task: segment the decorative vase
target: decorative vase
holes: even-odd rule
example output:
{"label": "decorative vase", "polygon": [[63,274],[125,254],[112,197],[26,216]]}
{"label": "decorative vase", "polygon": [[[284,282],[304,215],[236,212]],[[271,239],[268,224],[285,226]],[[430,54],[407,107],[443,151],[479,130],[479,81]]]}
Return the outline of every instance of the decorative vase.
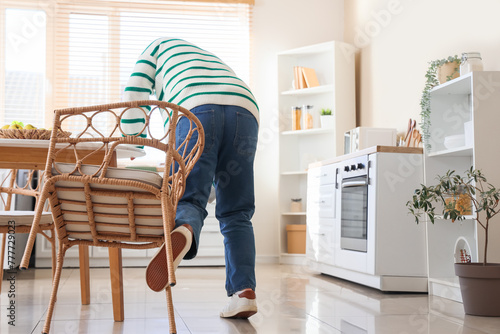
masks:
{"label": "decorative vase", "polygon": [[437,77],[440,84],[444,83],[445,82],[449,80],[446,78],[451,76],[450,80],[459,77],[460,73],[460,64],[455,62],[448,62],[438,68],[437,73]]}
{"label": "decorative vase", "polygon": [[320,118],[321,124],[321,128],[334,128],[335,126],[335,118],[331,115],[321,115]]}
{"label": "decorative vase", "polygon": [[465,313],[470,315],[500,317],[500,263],[493,263],[484,265],[481,263],[455,263],[455,273],[459,278],[460,286]]}

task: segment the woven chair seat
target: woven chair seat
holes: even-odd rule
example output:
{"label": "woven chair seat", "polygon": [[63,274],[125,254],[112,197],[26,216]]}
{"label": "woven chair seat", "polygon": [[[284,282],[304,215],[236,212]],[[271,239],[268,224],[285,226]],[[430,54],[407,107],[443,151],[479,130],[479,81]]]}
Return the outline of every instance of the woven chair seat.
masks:
{"label": "woven chair seat", "polygon": [[[106,178],[110,178],[137,181],[149,184],[159,189],[161,187],[163,179],[157,172],[147,170],[112,167],[108,167],[106,175]],[[75,164],[67,163],[56,163],[57,171],[56,168],[52,168],[52,175],[57,175],[61,173],[71,173],[75,167]],[[99,166],[91,165],[82,165],[81,170],[85,175],[93,175],[99,170]],[[71,175],[82,175],[78,171]],[[101,176],[99,171],[96,176],[97,177]]]}
{"label": "woven chair seat", "polygon": [[[137,234],[148,236],[163,236],[163,220],[160,199],[133,198],[133,218],[129,214],[129,206],[127,195],[131,192],[144,192],[143,189],[128,185],[90,183],[90,188],[100,194],[91,194],[96,230],[99,234],[116,233],[125,236],[130,236],[130,220],[134,219]],[[92,240],[92,235],[88,221],[84,186],[83,182],[67,181],[57,181],[55,185],[66,225],[66,229],[69,238],[77,238]],[[145,183],[160,190],[163,178],[156,172],[123,168],[109,167],[106,173],[106,179],[115,179]],[[57,175],[74,172],[75,164],[57,163],[57,168],[52,168],[52,174]],[[82,165],[81,172],[76,172],[71,175],[91,175],[100,176],[99,167],[92,165]],[[108,191],[110,196],[105,196]]]}

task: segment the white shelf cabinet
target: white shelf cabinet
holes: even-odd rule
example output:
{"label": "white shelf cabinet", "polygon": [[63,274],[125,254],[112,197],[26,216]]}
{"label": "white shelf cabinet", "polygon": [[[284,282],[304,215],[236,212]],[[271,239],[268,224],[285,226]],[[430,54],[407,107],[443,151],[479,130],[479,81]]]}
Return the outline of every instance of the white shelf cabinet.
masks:
{"label": "white shelf cabinet", "polygon": [[[424,176],[426,185],[435,185],[437,175],[443,175],[449,170],[454,170],[460,174],[472,167],[482,170],[489,182],[496,186],[500,186],[500,174],[497,167],[499,160],[496,147],[500,140],[500,133],[497,128],[500,123],[500,72],[483,71],[470,73],[438,86],[431,91],[430,138],[431,149],[426,151],[424,162]],[[455,275],[453,265],[460,249],[464,247],[469,248],[473,262],[483,258],[484,236],[483,230],[470,219],[453,223],[448,220],[438,219],[434,225],[428,222],[427,235],[428,251],[429,293],[455,300],[461,301],[458,279]],[[452,148],[445,148],[444,139],[448,136],[465,134],[464,123],[472,121],[472,132],[469,145]],[[493,262],[500,262],[500,224],[494,222],[490,233],[489,260]]]}
{"label": "white shelf cabinet", "polygon": [[[279,53],[278,58],[279,122],[280,126],[279,147],[279,197],[280,261],[284,263],[302,261],[300,256],[287,253],[287,242],[286,225],[291,224],[306,224],[306,216],[305,212],[294,214],[290,213],[291,198],[301,198],[304,211],[306,207],[307,171],[309,163],[324,160],[343,154],[343,140],[344,132],[355,127],[355,96],[354,47],[348,44],[333,41],[291,50]],[[313,105],[314,129],[292,131],[292,124],[291,107],[305,105]],[[320,86],[302,89],[293,89],[294,71],[294,66],[299,66],[311,68],[315,70]],[[320,128],[319,111],[326,108],[331,109],[335,118],[335,128],[327,129]]]}

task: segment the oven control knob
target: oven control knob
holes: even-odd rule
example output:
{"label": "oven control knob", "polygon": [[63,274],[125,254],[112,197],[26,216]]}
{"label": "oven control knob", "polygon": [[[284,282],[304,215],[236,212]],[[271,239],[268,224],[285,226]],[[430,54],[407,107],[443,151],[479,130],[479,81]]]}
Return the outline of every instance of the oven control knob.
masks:
{"label": "oven control knob", "polygon": [[364,169],[365,168],[364,164],[360,163],[357,164],[357,169]]}
{"label": "oven control knob", "polygon": [[351,171],[355,171],[357,169],[356,166],[357,165],[351,165],[350,167]]}
{"label": "oven control knob", "polygon": [[344,169],[345,172],[349,172],[350,168],[349,170],[349,166],[345,166]]}

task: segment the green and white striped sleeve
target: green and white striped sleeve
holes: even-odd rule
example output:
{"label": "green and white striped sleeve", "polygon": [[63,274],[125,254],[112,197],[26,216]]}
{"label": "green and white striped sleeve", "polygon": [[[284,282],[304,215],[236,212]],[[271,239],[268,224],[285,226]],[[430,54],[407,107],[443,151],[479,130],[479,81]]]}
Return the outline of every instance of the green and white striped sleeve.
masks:
{"label": "green and white striped sleeve", "polygon": [[[140,56],[135,65],[133,72],[129,78],[123,95],[123,101],[127,101],[148,100],[153,93],[155,88],[155,78],[157,63],[156,57],[151,55],[150,49],[153,48],[151,44]],[[132,109],[125,113],[121,121],[121,125],[124,133],[134,135],[140,132],[143,128],[145,123],[144,114],[140,109]],[[141,133],[140,137],[146,138],[146,133]],[[150,108],[148,105],[148,112]]]}

